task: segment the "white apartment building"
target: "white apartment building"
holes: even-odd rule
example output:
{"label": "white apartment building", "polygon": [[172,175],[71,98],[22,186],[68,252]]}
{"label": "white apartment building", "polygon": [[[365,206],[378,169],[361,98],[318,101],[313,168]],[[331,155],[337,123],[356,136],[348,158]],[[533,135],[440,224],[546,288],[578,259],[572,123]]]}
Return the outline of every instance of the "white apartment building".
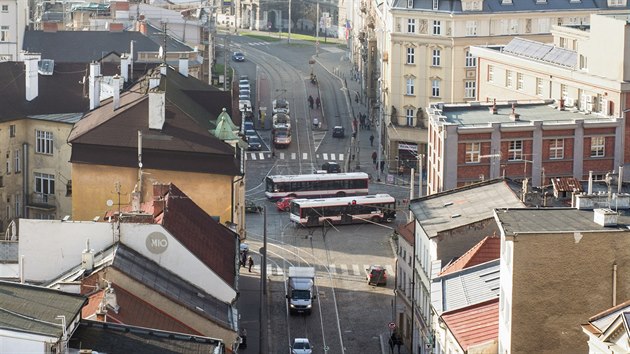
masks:
{"label": "white apartment building", "polygon": [[354,59],[361,69],[367,96],[371,101],[371,118],[377,121],[383,120],[383,152],[391,169],[393,164],[406,162],[407,166],[414,165],[413,160],[426,151],[427,137],[427,118],[425,110],[431,103],[477,101],[477,59],[470,50],[471,46],[508,43],[515,36],[540,41],[551,41],[553,25],[588,25],[592,13],[629,13],[630,7],[626,0],[609,0],[603,4],[583,1],[526,1],[498,0],[424,1],[398,0],[391,3],[384,2],[378,7],[366,1],[365,15],[367,19],[365,27],[357,29]]}
{"label": "white apartment building", "polygon": [[23,38],[25,29],[28,22],[28,10],[27,1],[21,0],[0,0],[0,62],[5,61],[13,61],[18,60],[18,55],[22,49]]}
{"label": "white apartment building", "polygon": [[[625,47],[630,35],[628,24],[630,14],[611,14],[599,15],[595,14],[590,17],[589,26],[562,25],[552,27],[553,43],[549,44],[518,38],[513,40],[505,46],[489,46],[471,47],[472,54],[478,58],[478,70],[479,76],[477,97],[478,101],[490,101],[494,99],[525,100],[552,99],[567,109],[582,113],[584,118],[610,117],[624,120],[624,141],[628,141],[629,130],[626,111],[630,104],[630,58]],[[630,151],[624,150],[621,165],[630,161]]]}

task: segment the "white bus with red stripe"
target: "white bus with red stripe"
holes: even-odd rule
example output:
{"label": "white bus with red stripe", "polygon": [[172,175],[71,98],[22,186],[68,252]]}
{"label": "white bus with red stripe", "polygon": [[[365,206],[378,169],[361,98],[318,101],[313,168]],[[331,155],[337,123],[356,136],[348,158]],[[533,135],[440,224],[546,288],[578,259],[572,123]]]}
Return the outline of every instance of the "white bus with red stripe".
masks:
{"label": "white bus with red stripe", "polygon": [[347,224],[367,222],[391,222],[396,216],[396,199],[387,194],[379,194],[375,195],[334,198],[312,199],[295,199],[291,201],[290,208],[290,220],[295,223],[305,226],[318,226],[324,224]]}
{"label": "white bus with red stripe", "polygon": [[364,195],[368,194],[368,183],[369,177],[367,173],[361,172],[355,172],[351,173],[335,173],[315,174],[293,175],[275,175],[266,177],[265,184],[265,196],[273,201],[283,197],[308,198],[333,197],[341,197],[353,195]]}

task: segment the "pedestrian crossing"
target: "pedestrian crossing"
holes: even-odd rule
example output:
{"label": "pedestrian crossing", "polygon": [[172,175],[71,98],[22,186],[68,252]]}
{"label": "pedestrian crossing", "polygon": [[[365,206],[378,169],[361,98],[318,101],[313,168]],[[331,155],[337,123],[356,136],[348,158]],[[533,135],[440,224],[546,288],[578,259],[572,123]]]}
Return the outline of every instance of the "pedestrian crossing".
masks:
{"label": "pedestrian crossing", "polygon": [[[309,160],[309,155],[308,153],[284,152],[276,152],[276,156],[275,159],[284,160]],[[345,161],[346,154],[342,153],[315,153],[315,158],[319,160],[330,161]],[[274,158],[271,152],[246,152],[245,159],[250,161],[267,160]]]}
{"label": "pedestrian crossing", "polygon": [[251,46],[265,46],[270,44],[270,42],[262,41],[258,42],[250,42],[246,43],[246,45]]}
{"label": "pedestrian crossing", "polygon": [[[331,264],[326,268],[322,266],[316,266],[319,276],[325,275],[327,270],[329,271],[331,275],[344,276],[353,276],[366,277],[366,270],[371,266],[367,264],[362,266],[358,264]],[[267,264],[267,274],[271,276],[283,276],[286,272],[275,264]],[[386,265],[385,268],[390,277],[394,275],[394,269],[392,265]],[[256,273],[261,273],[261,268],[260,264],[257,264],[252,267],[252,271]]]}

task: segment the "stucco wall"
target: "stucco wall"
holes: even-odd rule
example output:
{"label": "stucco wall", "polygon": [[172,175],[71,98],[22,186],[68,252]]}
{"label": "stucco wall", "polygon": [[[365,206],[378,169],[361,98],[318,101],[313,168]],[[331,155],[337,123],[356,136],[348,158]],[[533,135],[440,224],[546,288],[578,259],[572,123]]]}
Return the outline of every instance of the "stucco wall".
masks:
{"label": "stucco wall", "polygon": [[[102,216],[108,211],[115,211],[118,207],[118,197],[115,186],[116,182],[120,182],[121,188],[120,202],[123,207],[130,204],[130,196],[137,182],[137,169],[132,168],[81,164],[76,163],[72,164],[73,185],[73,220],[90,220],[97,216]],[[228,176],[199,173],[159,170],[143,169],[143,201],[152,200],[152,183],[173,183],[207,213],[212,216],[220,216],[220,222],[231,221],[232,187],[232,177]],[[106,204],[107,200],[112,200],[113,204],[110,208]]]}

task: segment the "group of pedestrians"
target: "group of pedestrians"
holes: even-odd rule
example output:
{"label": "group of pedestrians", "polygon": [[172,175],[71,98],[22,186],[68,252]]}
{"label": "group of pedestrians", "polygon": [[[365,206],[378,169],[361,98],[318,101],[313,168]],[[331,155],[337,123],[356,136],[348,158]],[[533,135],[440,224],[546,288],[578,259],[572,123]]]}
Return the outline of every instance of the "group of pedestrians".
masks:
{"label": "group of pedestrians", "polygon": [[248,267],[248,271],[251,272],[252,272],[252,268],[254,265],[254,261],[250,254],[248,257],[248,253],[247,251],[243,251],[242,253],[241,251],[241,258],[240,265],[243,267]]}
{"label": "group of pedestrians", "polygon": [[371,128],[371,123],[367,116],[367,114],[364,114],[360,112],[359,113],[360,128],[363,130],[370,130]]}
{"label": "group of pedestrians", "polygon": [[309,108],[312,109],[314,108],[314,103],[318,109],[321,108],[321,102],[320,97],[318,97],[314,100],[311,94],[308,98],[307,100],[309,104]]}

